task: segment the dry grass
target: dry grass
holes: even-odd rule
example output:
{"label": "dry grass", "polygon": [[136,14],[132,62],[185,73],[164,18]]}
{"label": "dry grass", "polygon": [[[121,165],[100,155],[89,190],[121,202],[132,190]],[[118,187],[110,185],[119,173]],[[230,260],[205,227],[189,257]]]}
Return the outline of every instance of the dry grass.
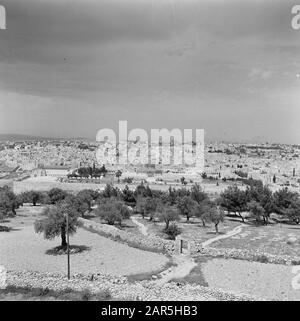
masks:
{"label": "dry grass", "polygon": [[202,273],[209,286],[222,289],[226,291],[232,291],[236,293],[243,293],[270,300],[300,300],[300,291],[292,288],[292,281],[295,276],[292,272],[292,267],[284,265],[268,264],[231,259],[217,259],[210,260],[202,265]]}
{"label": "dry grass", "polygon": [[[277,255],[300,256],[300,226],[285,224],[274,224],[266,226],[257,226],[245,225],[241,233],[230,238],[219,241],[213,244],[213,247],[222,248],[227,248],[246,249],[251,250],[255,249],[266,253]],[[288,239],[291,237],[298,238],[298,241],[293,244],[288,244]]]}
{"label": "dry grass", "polygon": [[[181,231],[181,235],[186,237],[190,239],[193,239],[199,242],[203,242],[216,236],[214,225],[208,224],[204,228],[201,221],[195,218],[191,218],[189,223],[187,223],[185,218],[181,218],[180,222],[175,222]],[[167,235],[163,231],[165,224],[161,222],[152,222],[147,218],[143,219],[138,217],[138,220],[146,226],[150,235],[154,235],[162,238],[167,239]],[[238,220],[225,220],[225,223],[220,224],[219,229],[220,234],[228,232],[236,227],[242,223]]]}

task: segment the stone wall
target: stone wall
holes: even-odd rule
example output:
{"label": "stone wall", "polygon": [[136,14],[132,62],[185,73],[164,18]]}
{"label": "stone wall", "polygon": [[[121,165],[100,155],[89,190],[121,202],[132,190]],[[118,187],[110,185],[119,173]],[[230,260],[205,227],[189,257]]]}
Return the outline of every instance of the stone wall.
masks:
{"label": "stone wall", "polygon": [[199,255],[207,255],[215,257],[231,258],[264,263],[269,263],[287,265],[300,265],[300,257],[293,257],[282,255],[275,255],[263,252],[257,250],[237,249],[216,248],[208,247],[203,247],[199,242],[194,249],[192,254]]}
{"label": "stone wall", "polygon": [[171,240],[165,240],[157,237],[151,236],[138,235],[121,230],[113,226],[99,223],[88,220],[87,219],[79,218],[82,227],[90,231],[95,232],[102,236],[111,238],[115,241],[117,241],[128,244],[129,246],[138,248],[147,251],[164,253],[172,255],[175,250],[175,242]]}
{"label": "stone wall", "polygon": [[180,284],[173,282],[165,284],[158,284],[152,281],[128,282],[127,278],[107,275],[103,274],[91,275],[82,275],[78,274],[72,276],[71,280],[67,279],[66,275],[50,273],[44,273],[25,271],[8,271],[7,276],[7,284],[11,286],[36,289],[38,288],[49,289],[56,291],[62,291],[66,289],[71,289],[75,291],[81,291],[88,290],[94,294],[105,291],[113,296],[113,298],[119,300],[131,300],[162,301],[166,300],[181,301],[215,300],[230,301],[247,301],[260,300],[262,299],[243,294],[237,294],[230,292],[226,292],[222,290],[200,286],[201,285]]}

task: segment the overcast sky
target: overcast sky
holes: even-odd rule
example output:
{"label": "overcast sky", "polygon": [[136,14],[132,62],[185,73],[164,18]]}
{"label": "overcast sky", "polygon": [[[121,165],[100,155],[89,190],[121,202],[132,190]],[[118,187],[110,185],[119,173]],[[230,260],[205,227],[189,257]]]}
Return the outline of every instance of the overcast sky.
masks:
{"label": "overcast sky", "polygon": [[116,129],[119,120],[128,120],[130,128],[204,128],[209,139],[244,140],[262,139],[271,142],[300,143],[300,32],[291,28],[291,9],[295,1],[285,0],[83,0],[1,0],[7,11],[7,31],[0,30],[0,132],[62,137],[84,137],[95,138],[98,130],[105,127]]}

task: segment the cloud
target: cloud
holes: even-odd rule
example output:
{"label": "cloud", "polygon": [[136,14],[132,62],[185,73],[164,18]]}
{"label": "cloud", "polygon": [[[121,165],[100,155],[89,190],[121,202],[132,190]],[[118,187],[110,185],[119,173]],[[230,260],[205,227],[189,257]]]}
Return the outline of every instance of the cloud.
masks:
{"label": "cloud", "polygon": [[248,75],[251,81],[260,80],[265,80],[270,79],[273,75],[275,73],[271,70],[267,70],[259,68],[255,68],[251,69]]}
{"label": "cloud", "polygon": [[[300,69],[298,45],[299,34],[290,27],[290,0],[146,0],[2,0],[8,12],[8,29],[0,34],[0,88],[7,93],[16,93],[16,97],[2,93],[1,109],[5,126],[14,128],[14,116],[21,122],[26,119],[26,129],[43,130],[34,124],[44,119],[43,125],[48,134],[55,129],[55,124],[70,119],[65,129],[68,134],[80,127],[83,133],[99,129],[98,120],[109,122],[123,116],[133,120],[133,126],[158,122],[165,127],[177,127],[183,123],[188,127],[196,126],[199,119],[217,133],[219,127],[229,126],[234,114],[247,135],[245,115],[256,122],[252,109],[262,109],[279,90],[287,103],[294,106],[297,95],[289,95],[291,86],[297,86],[295,75]],[[272,102],[274,124],[280,124],[283,98],[276,102]],[[36,115],[31,122],[28,114],[32,112],[33,105]],[[19,112],[7,111],[15,103]],[[261,118],[266,117],[268,111],[260,111]],[[52,125],[47,125],[49,118]],[[80,123],[83,118],[87,123]]]}

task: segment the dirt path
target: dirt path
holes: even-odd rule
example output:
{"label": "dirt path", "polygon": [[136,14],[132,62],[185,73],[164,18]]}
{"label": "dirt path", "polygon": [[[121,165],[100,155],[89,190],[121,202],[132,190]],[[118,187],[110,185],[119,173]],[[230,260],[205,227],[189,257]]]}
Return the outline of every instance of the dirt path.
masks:
{"label": "dirt path", "polygon": [[[173,266],[166,270],[162,272],[158,275],[158,279],[154,281],[156,284],[160,284],[160,285],[168,282],[173,279],[186,277],[193,269],[196,265],[197,265],[192,257],[187,256],[183,254],[179,254],[181,255],[174,255],[172,258],[174,262],[176,265]],[[136,217],[131,217],[132,221],[136,224],[143,235],[147,236],[148,234],[147,227],[136,219]]]}
{"label": "dirt path", "polygon": [[139,222],[136,218],[137,217],[132,216],[131,219],[133,223],[137,225],[140,231],[143,235],[148,236],[148,234],[147,227],[143,224]]}
{"label": "dirt path", "polygon": [[159,277],[161,277],[157,280],[153,282],[160,285],[168,282],[172,280],[173,279],[178,279],[186,277],[194,268],[197,265],[192,257],[187,256],[183,254],[179,254],[181,255],[174,255],[173,258],[175,264],[176,262],[176,266],[173,266],[166,270],[160,273]]}
{"label": "dirt path", "polygon": [[230,231],[223,235],[220,235],[216,237],[210,239],[202,243],[202,247],[206,247],[212,243],[218,241],[222,239],[225,239],[233,236],[240,233],[242,231],[243,225],[239,225],[231,231]]}
{"label": "dirt path", "polygon": [[[197,265],[193,257],[188,256],[183,254],[175,255],[174,254],[173,259],[176,266],[171,267],[167,270],[160,273],[158,280],[154,281],[157,284],[163,284],[168,282],[173,279],[178,279],[186,277]],[[228,238],[240,233],[242,230],[243,225],[235,227],[232,231],[225,233],[227,234],[217,236],[202,243],[202,246],[205,247],[219,240]],[[144,225],[138,222],[140,225]]]}

